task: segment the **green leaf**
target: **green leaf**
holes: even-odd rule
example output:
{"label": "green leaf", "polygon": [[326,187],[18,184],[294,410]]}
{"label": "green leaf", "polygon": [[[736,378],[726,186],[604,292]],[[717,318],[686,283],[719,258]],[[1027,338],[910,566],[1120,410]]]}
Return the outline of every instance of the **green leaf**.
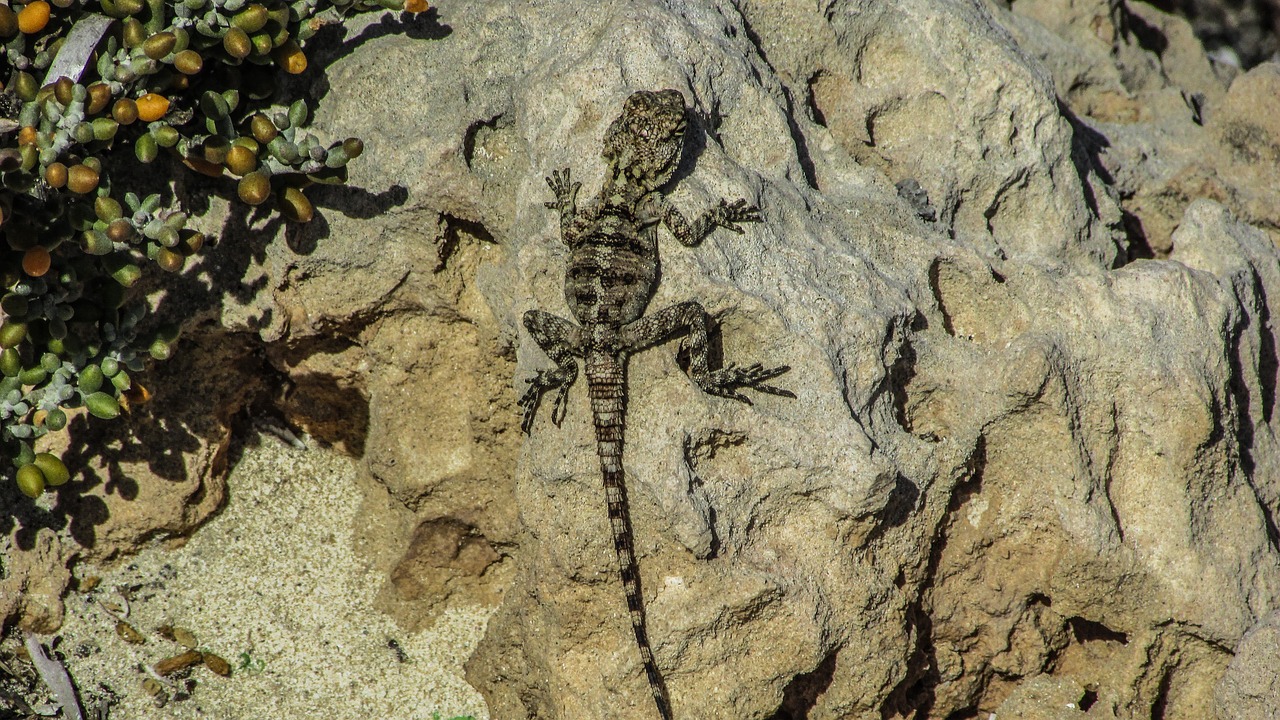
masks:
{"label": "green leaf", "polygon": [[113,419],[119,416],[121,411],[120,406],[115,397],[104,392],[96,392],[90,394],[84,398],[85,405],[89,412],[96,417],[107,419]]}

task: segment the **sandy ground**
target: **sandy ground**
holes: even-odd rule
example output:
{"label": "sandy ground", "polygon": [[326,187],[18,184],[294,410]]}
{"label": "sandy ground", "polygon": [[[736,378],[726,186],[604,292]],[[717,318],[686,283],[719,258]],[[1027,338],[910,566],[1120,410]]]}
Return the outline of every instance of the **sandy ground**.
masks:
{"label": "sandy ground", "polygon": [[[247,448],[229,478],[230,500],[224,511],[179,548],[161,542],[112,567],[76,569],[79,576],[101,575],[101,582],[91,593],[73,593],[67,600],[68,617],[56,645],[88,706],[104,695],[111,698],[111,720],[307,718],[413,720],[490,717],[481,696],[462,679],[462,664],[478,644],[491,611],[482,607],[451,609],[432,629],[408,635],[370,605],[382,581],[353,550],[353,524],[362,494],[356,482],[356,461],[325,449],[294,449],[265,436],[255,447]],[[165,624],[193,632],[200,648],[218,654],[235,668],[231,677],[223,679],[201,665],[162,691],[170,698],[162,708],[143,687],[146,676],[140,667],[183,652],[185,648],[155,631]],[[118,604],[121,590],[129,603],[128,623],[142,635],[143,644],[126,643],[104,605]]]}

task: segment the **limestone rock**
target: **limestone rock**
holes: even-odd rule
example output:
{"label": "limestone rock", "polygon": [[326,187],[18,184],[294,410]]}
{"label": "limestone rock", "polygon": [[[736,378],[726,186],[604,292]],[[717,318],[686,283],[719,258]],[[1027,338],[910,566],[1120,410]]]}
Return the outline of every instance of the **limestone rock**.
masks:
{"label": "limestone rock", "polygon": [[1245,0],[1238,2],[1221,2],[1213,0],[1177,0],[1164,6],[1173,7],[1191,20],[1198,37],[1202,38],[1208,50],[1246,67],[1250,67],[1274,57],[1280,46],[1277,34],[1280,29],[1280,20],[1277,16],[1278,5],[1275,0]]}
{"label": "limestone rock", "polygon": [[54,531],[47,527],[19,532],[0,538],[0,547],[3,551],[3,561],[0,565],[0,620],[16,619],[18,626],[27,631],[42,633],[54,632],[63,622],[64,609],[60,598],[70,580],[70,572],[67,566],[69,554]]}
{"label": "limestone rock", "polygon": [[128,413],[112,422],[93,421],[83,413],[73,416],[66,434],[51,434],[41,449],[59,454],[73,471],[71,480],[34,502],[20,495],[12,482],[0,488],[0,543],[6,547],[0,567],[0,623],[54,632],[64,617],[61,599],[72,579],[68,567],[71,562],[108,560],[131,552],[144,543],[160,539],[181,540],[223,506],[232,418],[261,387],[261,379],[244,368],[245,349],[224,340],[183,342],[173,359],[134,379],[152,394],[149,402],[133,405]]}
{"label": "limestone rock", "polygon": [[1272,190],[1277,182],[1275,150],[1280,139],[1274,126],[1277,65],[1265,62],[1242,74],[1234,65],[1206,55],[1187,20],[1167,15],[1144,3],[1034,1],[1014,3],[1010,11],[996,6],[994,11],[1022,45],[1050,68],[1058,93],[1075,117],[1080,148],[1099,172],[1111,180],[1123,208],[1125,225],[1133,236],[1130,257],[1166,257],[1171,250],[1172,235],[1188,205],[1197,198],[1212,198],[1277,238],[1280,219]]}
{"label": "limestone rock", "polygon": [[1280,716],[1280,706],[1275,702],[1280,693],[1280,612],[1272,612],[1261,620],[1247,633],[1234,650],[1235,654],[1216,690],[1217,717],[1221,720],[1272,720]]}
{"label": "limestone rock", "polygon": [[996,719],[1007,718],[1018,720],[1077,720],[1082,717],[1091,719],[1114,718],[1114,713],[1104,706],[1097,703],[1095,692],[1082,687],[1070,678],[1056,678],[1048,676],[1040,676],[1028,680],[1015,689],[993,714]]}
{"label": "limestone rock", "polygon": [[[1185,24],[1155,11],[1095,3],[1064,24],[1043,23],[1055,6],[904,2],[881,8],[847,3],[604,3],[588,15],[565,3],[528,10],[503,3],[460,4],[442,10],[440,43],[381,35],[330,68],[333,93],[316,117],[332,127],[380,127],[365,143],[380,166],[353,166],[353,182],[390,203],[376,219],[330,213],[330,241],[290,260],[277,296],[291,308],[279,338],[300,348],[284,365],[343,376],[368,400],[367,467],[387,494],[367,508],[394,515],[376,564],[390,575],[383,605],[407,622],[430,622],[414,610],[462,587],[460,598],[506,593],[468,672],[497,717],[642,717],[653,712],[622,608],[584,392],[574,391],[564,428],[540,419],[528,440],[515,434],[513,396],[546,359],[524,336],[517,319],[531,306],[566,315],[562,294],[564,259],[542,176],[568,165],[589,195],[600,186],[602,132],[632,89],[678,87],[692,106],[693,143],[671,198],[692,213],[739,195],[762,205],[766,221],[740,237],[717,233],[695,250],[663,245],[664,278],[653,308],[694,297],[724,315],[721,336],[725,361],[787,363],[798,402],[763,397],[751,408],[699,394],[665,346],[632,358],[626,467],[653,644],[678,716],[872,718],[994,712],[1062,694],[1099,717],[1203,717],[1236,642],[1280,593],[1280,561],[1274,545],[1273,340],[1268,311],[1275,253],[1235,194],[1182,180],[1158,261],[1145,260],[1137,197],[1156,197],[1196,159],[1191,146],[1206,136],[1183,92],[1212,120],[1227,94],[1229,74],[1203,57]],[[332,300],[334,267],[355,278]],[[311,351],[336,334],[331,362]],[[1163,55],[1146,45],[1154,28],[1168,44]],[[1090,84],[1073,94],[1059,84],[1072,77]]]}

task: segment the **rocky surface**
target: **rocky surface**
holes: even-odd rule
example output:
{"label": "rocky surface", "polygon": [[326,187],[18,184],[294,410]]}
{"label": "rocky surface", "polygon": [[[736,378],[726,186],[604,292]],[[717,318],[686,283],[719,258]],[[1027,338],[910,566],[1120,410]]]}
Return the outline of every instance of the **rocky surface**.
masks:
{"label": "rocky surface", "polygon": [[[848,2],[610,2],[586,13],[571,3],[458,2],[409,25],[388,17],[329,44],[319,126],[367,140],[349,189],[316,194],[323,217],[296,230],[232,213],[204,279],[245,285],[214,308],[183,287],[171,299],[215,340],[183,346],[226,371],[206,372],[208,406],[180,456],[185,472],[169,480],[123,448],[94,482],[65,486],[50,512],[18,518],[1,610],[28,628],[57,626],[57,572],[35,602],[31,568],[117,552],[156,533],[186,532],[222,500],[220,453],[242,407],[265,409],[360,459],[369,483],[355,541],[384,578],[376,606],[412,632],[430,626],[448,606],[501,603],[467,669],[495,718],[633,718],[653,715],[615,574],[584,388],[574,390],[562,429],[541,418],[527,441],[519,435],[513,401],[525,378],[549,362],[517,328],[531,306],[562,314],[564,259],[543,175],[568,165],[590,194],[600,183],[599,140],[629,91],[674,86],[690,100],[692,141],[671,199],[689,212],[738,195],[761,205],[765,221],[740,236],[718,233],[693,250],[663,240],[664,280],[652,308],[695,297],[723,318],[720,339],[725,361],[787,363],[796,401],[764,397],[751,407],[701,395],[680,369],[674,343],[632,358],[626,467],[654,651],[679,718],[1069,717],[1164,718],[1246,717],[1268,686],[1249,670],[1279,663],[1264,620],[1280,605],[1280,452],[1275,437],[1276,343],[1269,302],[1280,290],[1277,65],[1241,72],[1208,58],[1186,22],[1139,3],[1069,0]],[[140,503],[130,486],[189,500],[160,502],[153,530],[113,530]],[[162,429],[178,421],[161,397],[191,387],[176,369],[146,413]],[[102,504],[92,541],[75,534],[78,503]]]}
{"label": "rocky surface", "polygon": [[154,391],[151,404],[135,407],[124,422],[90,422],[84,413],[72,419],[69,433],[52,436],[46,450],[60,454],[69,465],[79,468],[75,483],[64,485],[33,503],[19,492],[13,483],[0,483],[0,506],[13,512],[0,513],[0,544],[5,550],[0,582],[0,620],[16,620],[21,627],[38,632],[53,632],[63,623],[63,606],[59,599],[72,581],[66,566],[78,561],[99,562],[130,553],[149,541],[187,536],[223,505],[232,417],[268,385],[265,379],[252,373],[252,360],[244,343],[208,338],[194,342],[170,364],[158,366],[143,383]]}
{"label": "rocky surface", "polygon": [[[100,702],[110,708],[110,717],[134,720],[186,720],[271,718],[393,718],[397,720],[488,719],[481,696],[461,677],[461,665],[481,638],[489,610],[479,607],[447,609],[429,631],[408,631],[374,606],[386,569],[369,567],[370,554],[356,535],[377,536],[380,523],[360,502],[378,491],[359,479],[359,461],[332,449],[293,447],[270,435],[249,432],[234,440],[229,449],[234,461],[226,478],[229,503],[186,542],[152,543],[111,565],[81,561],[77,566],[78,589],[66,594],[66,620],[58,630],[55,648],[79,688],[81,701],[94,718]],[[185,643],[215,654],[231,665],[229,676],[221,676],[201,663],[144,693],[142,667],[182,656]],[[17,641],[0,641],[0,654],[17,676],[0,671],[0,716],[13,720],[28,716],[4,711],[15,689],[37,688],[26,696],[32,706],[48,699],[26,663],[9,659]]]}
{"label": "rocky surface", "polygon": [[1262,62],[1276,60],[1280,45],[1280,4],[1275,0],[1156,0],[1151,4],[1163,10],[1179,14],[1187,18],[1209,52],[1246,68],[1250,68]]}
{"label": "rocky surface", "polygon": [[1218,716],[1224,719],[1243,720],[1247,718],[1270,719],[1280,717],[1280,710],[1275,701],[1280,695],[1280,669],[1275,662],[1280,655],[1280,613],[1273,611],[1254,626],[1235,648],[1235,654],[1217,688]]}

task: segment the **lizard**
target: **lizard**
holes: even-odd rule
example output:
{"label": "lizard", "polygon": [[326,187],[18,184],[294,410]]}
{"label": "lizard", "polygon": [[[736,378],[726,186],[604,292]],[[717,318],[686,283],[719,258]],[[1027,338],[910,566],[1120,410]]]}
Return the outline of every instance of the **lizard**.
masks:
{"label": "lizard", "polygon": [[555,171],[545,180],[556,198],[544,205],[559,212],[561,238],[570,250],[564,287],[566,300],[577,323],[538,309],[525,312],[522,325],[557,367],[538,371],[517,403],[523,409],[522,432],[529,434],[543,394],[555,389],[551,420],[558,428],[565,416],[568,391],[578,376],[578,359],[584,364],[613,541],[632,626],[645,673],[662,720],[671,720],[670,702],[649,643],[622,463],[626,399],[625,368],[627,357],[685,332],[689,376],[703,392],[752,404],[741,388],[794,398],[795,394],[767,383],[790,369],[787,365],[765,369],[759,362],[743,369],[733,364],[710,370],[708,334],[712,319],[697,301],[686,301],[647,315],[643,314],[659,282],[658,225],[663,225],[683,246],[696,246],[717,227],[743,234],[740,223],[761,222],[760,209],[744,200],[721,200],[718,206],[689,221],[662,192],[681,162],[687,125],[684,95],[676,89],[632,93],[605,134],[602,154],[608,168],[598,196],[580,208],[576,200],[581,183],[571,181],[569,168]]}

